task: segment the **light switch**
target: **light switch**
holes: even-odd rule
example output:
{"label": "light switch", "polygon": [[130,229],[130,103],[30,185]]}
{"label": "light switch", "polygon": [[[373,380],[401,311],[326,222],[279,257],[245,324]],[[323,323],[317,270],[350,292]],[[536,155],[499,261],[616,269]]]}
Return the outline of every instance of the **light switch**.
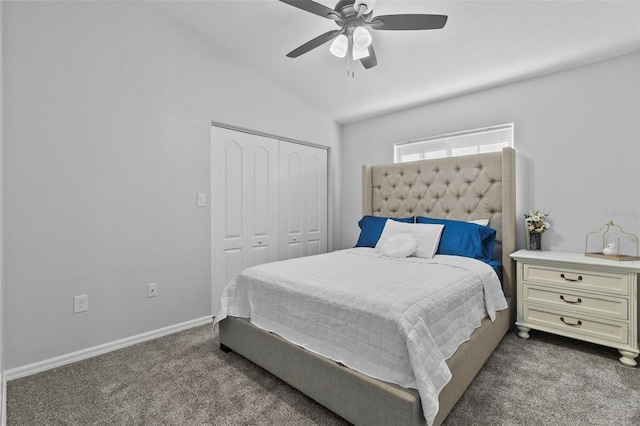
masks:
{"label": "light switch", "polygon": [[197,196],[197,206],[200,207],[205,207],[206,205],[206,194],[204,193],[198,193]]}

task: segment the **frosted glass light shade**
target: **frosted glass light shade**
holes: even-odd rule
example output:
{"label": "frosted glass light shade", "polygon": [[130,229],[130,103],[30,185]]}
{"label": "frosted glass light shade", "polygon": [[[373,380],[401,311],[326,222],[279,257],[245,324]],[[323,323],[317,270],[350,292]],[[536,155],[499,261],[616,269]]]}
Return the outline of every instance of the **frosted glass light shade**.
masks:
{"label": "frosted glass light shade", "polygon": [[359,10],[360,6],[365,6],[367,9],[363,12],[366,14],[371,12],[375,6],[377,4],[378,0],[356,0],[354,4],[354,8],[357,12]]}
{"label": "frosted glass light shade", "polygon": [[338,57],[343,58],[346,56],[348,48],[348,37],[343,34],[341,34],[333,41],[330,47],[330,52],[334,55]]}
{"label": "frosted glass light shade", "polygon": [[360,49],[358,49],[354,44],[352,51],[353,60],[357,60],[368,57],[369,56],[369,52],[368,48]]}
{"label": "frosted glass light shade", "polygon": [[363,27],[356,27],[353,33],[353,43],[355,48],[360,49],[364,49],[368,48],[372,41],[372,38],[369,32]]}

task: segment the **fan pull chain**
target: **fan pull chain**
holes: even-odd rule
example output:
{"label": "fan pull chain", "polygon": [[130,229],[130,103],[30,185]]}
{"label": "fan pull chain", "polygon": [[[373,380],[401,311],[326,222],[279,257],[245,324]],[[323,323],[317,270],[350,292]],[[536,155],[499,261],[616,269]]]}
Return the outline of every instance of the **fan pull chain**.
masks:
{"label": "fan pull chain", "polygon": [[346,73],[347,77],[349,76],[350,72],[350,57],[351,45],[352,41],[350,37],[346,36],[348,37],[347,45],[347,49],[346,56],[347,62]]}
{"label": "fan pull chain", "polygon": [[347,57],[347,76],[348,78],[350,74],[353,79],[356,76],[352,67],[352,57],[351,50],[350,48],[346,55]]}

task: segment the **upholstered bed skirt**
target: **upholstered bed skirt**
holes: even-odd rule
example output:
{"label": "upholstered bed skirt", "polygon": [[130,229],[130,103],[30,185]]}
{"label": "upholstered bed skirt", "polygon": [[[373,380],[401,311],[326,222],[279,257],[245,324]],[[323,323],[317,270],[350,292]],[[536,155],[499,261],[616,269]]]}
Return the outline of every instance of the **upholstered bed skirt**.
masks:
{"label": "upholstered bed skirt", "polygon": [[[294,345],[278,336],[253,326],[247,319],[228,317],[219,323],[221,344],[231,349],[267,370],[355,425],[422,425],[426,424],[417,390],[403,388],[397,385],[376,380]],[[474,331],[469,342],[463,343],[447,363],[453,374],[452,379],[439,395],[440,408],[434,424],[439,425],[444,420],[484,363],[507,332],[510,325],[509,310],[498,311],[496,320],[492,323],[488,317],[484,319],[481,326]]]}

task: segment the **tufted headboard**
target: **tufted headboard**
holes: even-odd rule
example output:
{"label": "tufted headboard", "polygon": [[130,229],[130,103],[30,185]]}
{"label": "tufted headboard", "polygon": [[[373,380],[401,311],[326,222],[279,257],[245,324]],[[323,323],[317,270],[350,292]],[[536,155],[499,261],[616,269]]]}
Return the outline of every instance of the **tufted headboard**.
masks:
{"label": "tufted headboard", "polygon": [[362,195],[363,215],[394,217],[425,216],[466,221],[478,219],[490,219],[489,226],[497,230],[494,258],[502,262],[502,275],[504,292],[515,301],[515,268],[512,260],[509,256],[515,249],[515,151],[511,148],[504,148],[501,152],[373,166],[363,166]]}

